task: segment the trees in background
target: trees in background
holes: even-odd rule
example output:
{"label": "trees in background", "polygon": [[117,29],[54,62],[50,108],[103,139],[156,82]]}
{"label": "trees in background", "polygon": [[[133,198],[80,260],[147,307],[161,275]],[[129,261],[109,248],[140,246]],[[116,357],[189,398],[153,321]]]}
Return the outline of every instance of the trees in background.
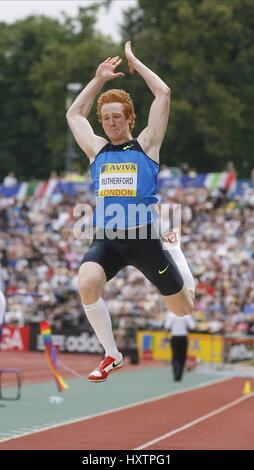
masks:
{"label": "trees in background", "polygon": [[[254,140],[252,129],[254,118],[254,88],[252,84],[254,73],[254,2],[250,0],[237,1],[217,0],[162,0],[158,1],[148,0],[139,0],[139,7],[125,14],[125,21],[122,31],[123,39],[130,37],[134,39],[135,52],[152,68],[158,71],[162,77],[172,88],[172,103],[170,123],[163,147],[162,158],[165,163],[176,165],[183,161],[187,161],[200,171],[217,171],[223,169],[227,161],[233,160],[241,175],[249,175],[253,162],[252,151]],[[141,90],[135,96],[140,98],[139,106],[142,110],[142,120],[145,116],[149,105],[148,95],[142,92],[142,86],[136,81],[132,91]]]}
{"label": "trees in background", "polygon": [[[76,18],[65,17],[60,21],[42,16],[28,18],[10,25],[0,23],[0,61],[1,65],[0,78],[1,117],[0,122],[0,177],[12,170],[22,179],[31,177],[42,178],[47,178],[52,170],[63,171],[65,163],[66,135],[67,124],[65,116],[66,110],[67,84],[71,82],[78,82],[85,84],[94,73],[98,62],[104,60],[109,50],[116,54],[117,48],[109,37],[104,37],[95,31],[96,15],[98,5],[86,8],[81,8],[79,14]],[[95,115],[92,120],[94,125]]]}
{"label": "trees in background", "polygon": [[[240,176],[249,176],[252,165],[254,108],[253,72],[254,68],[254,2],[250,0],[233,1],[199,0],[139,0],[136,5],[125,13],[122,29],[122,44],[114,44],[113,40],[98,33],[95,28],[98,5],[81,9],[76,18],[64,17],[59,21],[42,16],[28,18],[10,25],[0,23],[0,90],[1,108],[0,131],[0,177],[12,169],[22,180],[30,177],[45,178],[54,170],[63,171],[66,142],[66,130],[65,107],[68,83],[75,82],[86,84],[94,74],[98,63],[110,55],[123,55],[123,42],[131,37],[135,54],[161,76],[172,89],[172,105],[169,126],[161,152],[162,161],[174,167],[185,161],[202,172],[223,170],[228,160],[234,161]],[[138,118],[136,133],[145,127],[149,108],[153,98],[138,75],[126,75],[123,79],[108,83],[108,88],[113,86],[125,88],[133,97]],[[96,132],[101,132],[94,111],[90,118]],[[87,159],[80,159],[82,166],[87,165]],[[127,64],[123,63],[122,69],[127,73]]]}

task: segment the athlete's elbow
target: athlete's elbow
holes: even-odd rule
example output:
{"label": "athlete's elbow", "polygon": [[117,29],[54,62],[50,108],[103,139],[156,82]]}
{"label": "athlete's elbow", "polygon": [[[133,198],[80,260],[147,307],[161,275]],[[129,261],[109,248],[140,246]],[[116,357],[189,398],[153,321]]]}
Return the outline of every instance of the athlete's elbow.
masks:
{"label": "athlete's elbow", "polygon": [[75,114],[71,108],[70,107],[66,113],[66,118],[68,122],[72,119],[70,118],[73,118]]}
{"label": "athlete's elbow", "polygon": [[165,86],[165,95],[169,97],[171,96],[171,90],[166,84]]}
{"label": "athlete's elbow", "polygon": [[171,94],[171,90],[165,83],[163,87],[162,87],[158,90],[158,94],[166,98],[170,99]]}

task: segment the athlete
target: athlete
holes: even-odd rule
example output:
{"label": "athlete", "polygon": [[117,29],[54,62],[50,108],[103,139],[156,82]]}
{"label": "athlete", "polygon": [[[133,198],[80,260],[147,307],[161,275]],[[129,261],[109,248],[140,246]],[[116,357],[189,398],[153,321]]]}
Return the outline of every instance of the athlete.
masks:
{"label": "athlete", "polygon": [[[88,252],[83,258],[79,272],[80,295],[86,315],[105,351],[105,357],[100,366],[89,374],[88,379],[94,382],[105,381],[110,371],[123,367],[123,358],[117,347],[113,335],[110,314],[102,297],[102,293],[105,283],[114,277],[120,269],[128,265],[133,265],[143,273],[158,289],[164,298],[167,308],[180,316],[193,313],[193,295],[184,284],[183,278],[169,253],[163,249],[161,240],[156,234],[154,214],[151,208],[157,202],[156,193],[156,179],[159,169],[159,151],[167,128],[170,106],[170,89],[158,76],[133,55],[130,40],[125,45],[125,54],[131,74],[134,70],[143,78],[154,97],[149,114],[147,126],[135,140],[132,135],[136,117],[132,100],[126,91],[119,89],[108,90],[99,97],[97,105],[97,114],[107,138],[96,135],[87,119],[96,96],[107,81],[123,77],[125,73],[115,71],[122,61],[119,56],[107,59],[98,66],[95,76],[78,96],[67,112],[68,123],[77,142],[90,160],[91,172],[97,198],[97,205],[95,217],[96,231],[94,239]],[[139,212],[139,205],[149,210]],[[116,212],[122,216],[115,219]]]}

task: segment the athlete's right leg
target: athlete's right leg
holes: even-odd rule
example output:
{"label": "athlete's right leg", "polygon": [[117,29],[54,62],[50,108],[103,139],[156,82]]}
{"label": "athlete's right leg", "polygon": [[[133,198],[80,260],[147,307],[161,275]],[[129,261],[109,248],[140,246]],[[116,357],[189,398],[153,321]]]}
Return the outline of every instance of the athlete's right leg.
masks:
{"label": "athlete's right leg", "polygon": [[101,362],[99,366],[89,374],[88,379],[93,382],[101,382],[106,380],[109,372],[123,366],[123,356],[118,350],[113,334],[111,318],[107,307],[101,296],[103,288],[107,280],[105,272],[103,268],[99,263],[91,261],[86,261],[81,266],[79,272],[79,276],[80,294],[83,306],[88,319],[105,351],[105,357]]}
{"label": "athlete's right leg", "polygon": [[111,319],[109,312],[105,303],[101,296],[103,288],[107,280],[105,272],[102,266],[95,262],[88,261],[82,264],[79,271],[79,286],[80,294],[83,306],[88,319],[104,349],[106,355],[115,358],[119,357],[119,353],[113,335]]}

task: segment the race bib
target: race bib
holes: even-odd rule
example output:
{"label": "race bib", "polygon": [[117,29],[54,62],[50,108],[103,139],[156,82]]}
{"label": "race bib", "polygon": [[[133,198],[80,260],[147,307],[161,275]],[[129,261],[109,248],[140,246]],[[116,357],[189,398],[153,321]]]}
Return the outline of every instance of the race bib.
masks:
{"label": "race bib", "polygon": [[100,166],[99,184],[98,196],[120,196],[131,197],[136,196],[137,190],[137,179],[138,165],[131,162],[125,163],[112,163],[104,164]]}

